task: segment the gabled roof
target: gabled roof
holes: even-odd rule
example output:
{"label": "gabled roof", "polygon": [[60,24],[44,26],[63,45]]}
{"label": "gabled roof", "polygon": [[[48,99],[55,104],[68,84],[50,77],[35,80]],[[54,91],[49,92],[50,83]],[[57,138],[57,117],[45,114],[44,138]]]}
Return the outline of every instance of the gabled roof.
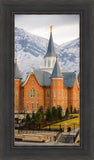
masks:
{"label": "gabled roof", "polygon": [[[40,69],[35,69],[33,73],[35,76],[38,82],[41,86],[50,86],[51,84],[50,78],[51,74],[49,72],[38,70]],[[25,86],[23,85],[25,84],[27,80],[30,75],[31,74],[27,74],[25,79],[24,80],[21,84],[21,86]]]}
{"label": "gabled roof", "polygon": [[56,58],[56,62],[52,73],[51,78],[62,78],[63,76],[61,71],[60,68],[58,60],[58,58]]}
{"label": "gabled roof", "polygon": [[50,37],[47,51],[46,55],[43,57],[56,57],[57,55],[55,51],[53,42],[52,31],[50,34]]}
{"label": "gabled roof", "polygon": [[75,82],[76,74],[75,72],[63,72],[64,80],[63,85],[66,87],[73,87]]}
{"label": "gabled roof", "polygon": [[[49,72],[43,71],[37,69],[33,71],[35,72],[33,73],[35,76],[38,82],[41,86],[50,86],[51,84],[51,77],[50,79],[51,75]],[[75,82],[76,74],[75,72],[65,72],[61,73],[63,74],[63,83],[64,87],[73,87]],[[30,74],[29,73],[26,77],[26,79],[22,82],[21,86],[25,86],[24,85],[28,78]]]}
{"label": "gabled roof", "polygon": [[14,75],[15,79],[21,79],[20,71],[19,70],[18,66],[16,62],[14,62]]}

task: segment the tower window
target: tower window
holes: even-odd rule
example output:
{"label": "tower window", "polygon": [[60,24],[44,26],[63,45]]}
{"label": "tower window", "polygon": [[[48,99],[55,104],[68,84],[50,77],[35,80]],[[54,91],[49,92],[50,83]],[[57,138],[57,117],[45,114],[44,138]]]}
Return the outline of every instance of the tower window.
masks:
{"label": "tower window", "polygon": [[59,89],[58,95],[60,98],[60,91]]}
{"label": "tower window", "polygon": [[49,108],[49,102],[47,102],[47,108]]}
{"label": "tower window", "polygon": [[56,97],[56,91],[54,91],[54,97]]}
{"label": "tower window", "polygon": [[60,85],[60,80],[59,82],[59,87]]}
{"label": "tower window", "polygon": [[63,92],[63,98],[64,96],[64,90]]}
{"label": "tower window", "polygon": [[47,97],[49,97],[49,91],[47,89]]}
{"label": "tower window", "polygon": [[18,86],[18,80],[16,83],[16,86]]}
{"label": "tower window", "polygon": [[27,94],[27,98],[28,96],[28,91],[26,92]]}
{"label": "tower window", "polygon": [[35,97],[35,91],[33,87],[30,92],[30,96],[33,97]]}
{"label": "tower window", "polygon": [[18,97],[18,91],[16,91],[16,97]]}
{"label": "tower window", "polygon": [[56,107],[56,102],[54,102],[54,107]]}
{"label": "tower window", "polygon": [[67,97],[67,90],[66,92],[66,99]]}
{"label": "tower window", "polygon": [[50,67],[50,60],[48,60],[48,67]]}
{"label": "tower window", "polygon": [[56,85],[56,81],[54,79],[54,85]]}

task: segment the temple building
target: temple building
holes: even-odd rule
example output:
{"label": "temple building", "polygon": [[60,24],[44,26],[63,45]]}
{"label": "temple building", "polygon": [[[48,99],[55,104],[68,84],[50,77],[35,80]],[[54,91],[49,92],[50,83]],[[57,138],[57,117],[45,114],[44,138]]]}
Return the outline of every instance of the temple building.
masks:
{"label": "temple building", "polygon": [[38,107],[43,106],[45,112],[48,106],[51,109],[54,105],[57,109],[58,105],[62,107],[62,111],[65,113],[67,106],[70,111],[70,109],[71,105],[73,109],[76,108],[79,112],[79,84],[76,72],[62,72],[60,67],[59,64],[58,56],[55,51],[52,34],[52,25],[50,28],[50,37],[46,55],[44,57],[44,66],[43,68],[35,69],[27,75],[26,79],[23,81],[21,77],[17,63],[17,62],[14,63],[15,75],[15,93],[14,97],[15,103],[14,101],[15,107],[15,113],[23,113],[21,112],[30,113],[35,112],[40,108]]}

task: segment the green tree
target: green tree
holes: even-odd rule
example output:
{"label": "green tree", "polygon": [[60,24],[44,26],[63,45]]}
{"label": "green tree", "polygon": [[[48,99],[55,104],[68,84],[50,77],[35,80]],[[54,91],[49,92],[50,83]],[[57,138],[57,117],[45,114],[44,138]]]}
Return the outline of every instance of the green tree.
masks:
{"label": "green tree", "polygon": [[35,121],[35,114],[33,110],[32,115],[32,120]]}
{"label": "green tree", "polygon": [[65,117],[69,117],[69,113],[68,106],[65,113]]}
{"label": "green tree", "polygon": [[50,122],[52,121],[52,117],[51,112],[49,108],[49,106],[46,111],[46,119],[49,123]]}
{"label": "green tree", "polygon": [[40,112],[38,110],[35,117],[35,123],[37,124],[41,124],[42,120],[42,116]]}
{"label": "green tree", "polygon": [[42,117],[42,119],[44,119],[44,115],[43,106],[40,106],[39,110],[37,111],[41,113]]}
{"label": "green tree", "polygon": [[26,125],[32,124],[31,123],[31,118],[29,114],[27,114],[26,117],[25,121]]}
{"label": "green tree", "polygon": [[57,110],[58,114],[58,119],[61,120],[62,118],[62,110],[61,106],[58,106]]}
{"label": "green tree", "polygon": [[53,120],[57,121],[58,119],[58,112],[56,108],[54,107],[52,107],[52,120],[55,121]]}
{"label": "green tree", "polygon": [[76,108],[74,108],[74,113],[77,113]]}
{"label": "green tree", "polygon": [[71,104],[70,112],[72,115],[73,111],[72,105]]}

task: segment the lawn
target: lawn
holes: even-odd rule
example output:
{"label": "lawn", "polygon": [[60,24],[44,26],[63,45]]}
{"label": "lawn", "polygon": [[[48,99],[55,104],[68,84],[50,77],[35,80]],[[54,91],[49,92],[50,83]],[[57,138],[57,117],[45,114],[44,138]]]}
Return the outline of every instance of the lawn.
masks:
{"label": "lawn", "polygon": [[[69,128],[70,126],[71,130],[73,130],[77,128],[79,128],[79,117],[78,117],[76,118],[75,118],[67,120],[57,123],[50,125],[50,128],[56,128],[54,129],[58,128],[56,129],[60,128],[60,124],[62,129],[63,127],[64,129],[64,125],[66,122]],[[44,127],[47,128],[49,128],[49,126]]]}

